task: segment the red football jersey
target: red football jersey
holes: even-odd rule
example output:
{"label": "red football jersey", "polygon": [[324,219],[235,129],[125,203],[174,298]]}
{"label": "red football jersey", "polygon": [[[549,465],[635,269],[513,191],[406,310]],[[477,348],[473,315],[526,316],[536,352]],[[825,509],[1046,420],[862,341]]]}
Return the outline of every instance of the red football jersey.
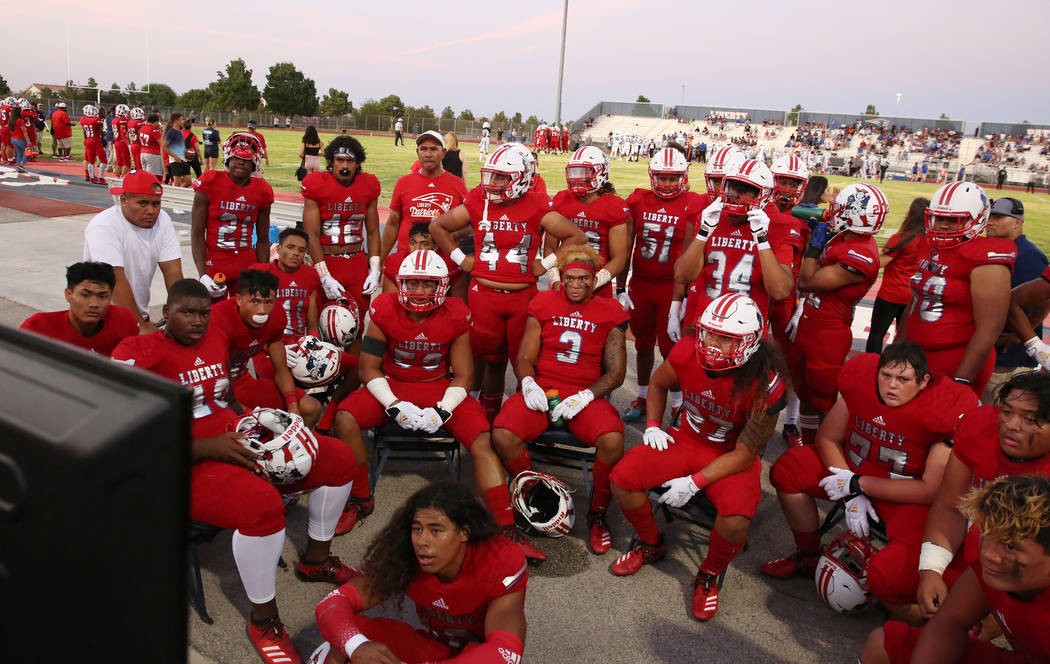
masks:
{"label": "red football jersey", "polygon": [[301,183],[301,192],[304,197],[315,201],[319,205],[321,225],[320,240],[321,245],[343,245],[360,244],[364,238],[364,224],[368,205],[381,195],[381,186],[377,177],[370,173],[358,172],[350,186],[344,187],[330,171],[309,173]]}
{"label": "red football jersey", "polygon": [[626,200],[634,226],[636,236],[631,263],[632,278],[650,281],[672,281],[674,264],[683,251],[686,233],[693,233],[702,202],[702,197],[692,192],[685,192],[672,199],[661,198],[648,189],[637,188]]}
{"label": "red football jersey", "polygon": [[865,353],[846,361],[839,374],[839,389],[849,411],[850,425],[844,450],[850,469],[863,475],[894,478],[918,478],[922,476],[930,447],[939,442],[951,440],[962,415],[979,406],[977,396],[967,387],[934,372],[927,386],[910,401],[899,407],[888,406],[878,397],[877,384],[879,354]]}
{"label": "red football jersey", "polygon": [[441,306],[431,311],[427,318],[418,323],[409,318],[407,310],[400,304],[397,293],[383,293],[373,299],[369,312],[371,324],[377,325],[387,339],[387,346],[383,362],[384,373],[389,377],[401,381],[424,381],[447,377],[451,369],[449,358],[451,342],[470,330],[470,313],[464,301],[458,298],[448,297]]}
{"label": "red football jersey", "polygon": [[[751,409],[756,386],[751,386],[745,394],[734,397],[733,391],[734,377],[733,372],[706,372],[696,357],[696,339],[692,336],[685,336],[675,345],[667,359],[679,380],[683,393],[683,413],[680,431],[701,443],[724,453],[732,450]],[[778,373],[772,371],[768,378],[768,402],[770,409],[785,397],[786,383]]]}
{"label": "red football jersey", "polygon": [[[689,298],[697,300],[695,311],[697,315],[702,313],[711,300],[732,291],[748,296],[758,305],[764,320],[768,320],[770,297],[765,289],[757,247],[747,222],[737,226],[729,222],[727,215],[723,212],[718,225],[706,242],[704,250],[704,267],[690,290]],[[768,240],[779,264],[792,265],[793,252],[790,242],[785,241],[781,226],[771,226]]]}
{"label": "red football jersey", "polygon": [[68,310],[35,314],[24,321],[20,327],[47,337],[71,344],[93,353],[109,356],[120,341],[127,337],[138,335],[138,317],[130,311],[117,305],[111,305],[103,316],[101,329],[92,337],[84,337],[70,323]]}
{"label": "red football jersey", "polygon": [[1050,588],[1044,590],[1031,600],[1023,601],[1015,598],[1009,593],[991,588],[984,582],[982,565],[978,561],[971,564],[983,591],[991,613],[1002,628],[1003,634],[1016,656],[1016,662],[1050,662],[1050,631],[1046,629],[1050,622]]}
{"label": "red football jersey", "polygon": [[118,116],[112,121],[112,126],[114,134],[114,138],[115,142],[128,143],[129,139],[128,131],[129,127],[129,122],[127,118]]}
{"label": "red football jersey", "polygon": [[144,122],[138,127],[138,134],[141,144],[141,154],[160,154],[161,138],[162,136],[160,128],[148,123]]}
{"label": "red football jersey", "polygon": [[852,235],[845,233],[839,233],[828,242],[818,260],[820,268],[838,264],[855,274],[859,273],[864,278],[859,282],[840,287],[834,290],[818,293],[808,293],[805,300],[803,318],[808,318],[823,326],[848,327],[852,324],[854,306],[871,288],[878,276],[880,265],[878,245],[872,236]]}
{"label": "red football jersey", "polygon": [[610,258],[608,237],[610,229],[630,222],[629,211],[624,199],[614,194],[604,194],[588,205],[584,205],[575,195],[567,190],[556,193],[551,207],[571,221],[586,234],[590,246],[607,262]]}
{"label": "red football jersey", "polygon": [[464,180],[444,170],[441,175],[431,178],[417,172],[413,172],[399,178],[394,187],[390,205],[390,210],[401,213],[402,217],[398,230],[397,249],[407,249],[409,242],[409,231],[414,224],[420,222],[430,222],[461,204],[467,195],[467,189]]}
{"label": "red football jersey", "polygon": [[236,418],[236,414],[228,408],[228,396],[230,380],[227,374],[228,355],[226,338],[221,331],[209,329],[196,344],[185,346],[165,336],[163,330],[153,334],[128,337],[115,348],[112,355],[113,359],[147,370],[189,387],[192,391],[192,406],[194,438],[202,437],[202,431],[212,431],[225,420]]}
{"label": "red football jersey", "polygon": [[302,265],[294,272],[285,272],[275,260],[268,263],[258,263],[251,265],[248,269],[267,271],[278,277],[279,283],[275,299],[275,311],[278,307],[283,310],[285,319],[283,334],[285,343],[294,341],[306,334],[307,329],[306,318],[311,298],[315,297],[320,287],[320,278],[312,266]]}
{"label": "red football jersey", "polygon": [[778,235],[790,243],[793,251],[792,266],[793,279],[797,282],[809,233],[807,224],[788,213],[781,212],[775,204],[771,203],[766,206],[765,210],[771,221],[771,227],[776,226]]}
{"label": "red football jersey", "polygon": [[613,298],[595,297],[581,304],[570,302],[562,290],[538,292],[529,305],[528,314],[537,319],[541,326],[541,345],[535,368],[536,380],[544,386],[562,385],[585,389],[595,382],[602,373],[603,352],[608,335],[613,328],[626,325],[630,316]]}
{"label": "red football jersey", "polygon": [[15,107],[4,105],[0,105],[0,127],[7,128],[9,123],[10,115],[13,111]]}
{"label": "red football jersey", "polygon": [[233,252],[252,248],[252,239],[259,210],[271,206],[275,200],[271,185],[262,178],[252,178],[244,188],[236,184],[225,171],[213,170],[204,173],[193,182],[193,188],[208,195],[208,217],[206,235],[206,246],[208,252]]}
{"label": "red football jersey", "polygon": [[908,338],[919,343],[926,350],[940,350],[966,345],[975,330],[972,307],[970,275],[974,268],[986,264],[1004,265],[1011,270],[1016,256],[1016,245],[1005,238],[978,237],[958,246],[946,249],[936,249],[927,238],[923,238],[917,250],[918,262],[910,283],[913,295],[918,301],[906,324]]}
{"label": "red football jersey", "polygon": [[1029,473],[1050,476],[1050,454],[1035,459],[1025,460],[1012,460],[1004,454],[1000,445],[998,423],[999,409],[992,405],[983,405],[966,414],[960,421],[954,442],[954,455],[972,471],[971,487],[978,488],[1002,476],[1027,474]]}
{"label": "red football jersey", "polygon": [[414,602],[417,614],[428,635],[456,649],[485,640],[485,616],[490,602],[500,597],[526,589],[528,578],[527,564],[520,547],[505,538],[496,536],[476,543],[468,543],[465,557],[455,578],[445,583],[435,575],[418,571],[404,592]]}
{"label": "red football jersey", "polygon": [[476,254],[471,276],[484,278],[501,283],[535,283],[538,279],[529,268],[541,245],[542,230],[540,224],[543,217],[551,211],[550,204],[542,194],[530,191],[518,199],[506,204],[486,203],[486,194],[480,185],[471,190],[464,202],[472,222]]}
{"label": "red football jersey", "polygon": [[85,142],[101,142],[104,131],[104,127],[103,120],[97,117],[91,117],[85,116],[80,119],[81,125]]}
{"label": "red football jersey", "polygon": [[132,118],[132,119],[127,120],[127,137],[128,141],[132,147],[140,146],[139,135],[139,127],[144,124],[144,121]]}
{"label": "red football jersey", "polygon": [[245,374],[247,364],[255,355],[265,352],[269,344],[282,338],[287,323],[283,307],[275,306],[267,322],[261,328],[253,328],[244,323],[240,316],[236,298],[229,298],[212,306],[209,327],[222,332],[226,338],[229,357],[228,369],[231,380],[235,381]]}

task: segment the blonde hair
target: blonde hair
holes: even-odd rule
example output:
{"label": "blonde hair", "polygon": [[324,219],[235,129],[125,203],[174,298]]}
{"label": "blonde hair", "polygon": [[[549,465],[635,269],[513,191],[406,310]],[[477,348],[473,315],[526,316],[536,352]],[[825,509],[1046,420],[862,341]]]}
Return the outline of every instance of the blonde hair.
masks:
{"label": "blonde hair", "polygon": [[1033,538],[1050,552],[1050,479],[1032,474],[1002,477],[980,488],[971,491],[960,499],[958,511],[975,522],[983,535],[996,541],[1014,543]]}
{"label": "blonde hair", "polygon": [[449,151],[458,149],[458,137],[454,132],[450,131],[444,135],[445,148]]}
{"label": "blonde hair", "polygon": [[567,263],[578,261],[587,263],[593,266],[595,270],[601,269],[605,262],[598,253],[598,252],[588,245],[572,245],[561,247],[556,253],[558,260],[557,267],[562,270]]}

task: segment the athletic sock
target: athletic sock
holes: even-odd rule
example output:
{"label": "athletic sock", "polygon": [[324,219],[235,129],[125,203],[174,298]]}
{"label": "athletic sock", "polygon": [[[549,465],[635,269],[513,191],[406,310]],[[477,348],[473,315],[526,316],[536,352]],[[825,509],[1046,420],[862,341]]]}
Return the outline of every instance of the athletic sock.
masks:
{"label": "athletic sock", "polygon": [[731,561],[743,548],[746,541],[735,543],[727,541],[716,529],[711,529],[710,544],[707,555],[700,566],[700,572],[713,576],[718,576],[726,569]]}
{"label": "athletic sock", "polygon": [[371,495],[371,488],[369,483],[368,468],[367,463],[357,464],[355,468],[351,497],[359,500],[368,499]]}
{"label": "athletic sock", "polygon": [[605,462],[600,459],[596,458],[594,462],[592,473],[593,485],[593,495],[590,510],[606,511],[611,501],[610,476],[612,465]]}
{"label": "athletic sock", "polygon": [[508,472],[512,477],[516,477],[522,472],[531,470],[531,460],[528,451],[523,447],[522,453],[516,458],[505,464],[505,466]]}
{"label": "athletic sock", "polygon": [[637,390],[637,396],[642,399],[646,399],[648,392],[648,385],[638,385]]}
{"label": "athletic sock", "polygon": [[511,505],[509,492],[507,486],[502,484],[485,490],[482,495],[484,501],[487,507],[494,517],[497,524],[502,527],[514,524],[514,515]]}
{"label": "athletic sock", "polygon": [[311,539],[322,542],[331,540],[334,536],[336,526],[351,493],[353,481],[338,487],[322,486],[310,492],[308,500],[308,534]]}
{"label": "athletic sock", "polygon": [[648,498],[643,505],[632,509],[622,510],[624,515],[636,532],[640,540],[644,543],[650,546],[654,546],[659,542],[660,536],[659,529],[652,513],[652,509]]}
{"label": "athletic sock", "polygon": [[792,530],[792,534],[796,544],[797,549],[804,554],[817,554],[820,550],[820,543],[821,537],[819,531],[804,532]]}
{"label": "athletic sock", "polygon": [[804,444],[810,445],[814,443],[816,434],[820,424],[820,419],[818,415],[814,415],[800,414],[798,418],[798,423]]}
{"label": "athletic sock", "polygon": [[278,532],[263,536],[245,536],[239,530],[235,530],[232,537],[232,548],[236,566],[248,599],[254,604],[263,604],[273,599],[276,594],[276,578],[277,564],[283,549],[285,529],[281,528]]}
{"label": "athletic sock", "polygon": [[800,400],[794,390],[788,392],[787,405],[784,412],[784,426],[797,425],[798,421]]}

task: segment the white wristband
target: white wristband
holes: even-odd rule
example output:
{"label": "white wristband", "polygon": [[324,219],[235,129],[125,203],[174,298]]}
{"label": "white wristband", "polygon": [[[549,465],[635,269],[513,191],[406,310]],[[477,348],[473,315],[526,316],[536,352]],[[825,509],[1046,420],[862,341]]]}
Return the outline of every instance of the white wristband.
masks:
{"label": "white wristband", "polygon": [[942,575],[951,562],[954,557],[953,552],[933,542],[923,542],[921,548],[918,571],[930,570]]}
{"label": "white wristband", "polygon": [[466,255],[463,250],[458,247],[451,252],[450,251],[449,257],[457,266],[461,265],[465,261]]}
{"label": "white wristband", "polygon": [[373,379],[365,385],[368,390],[385,409],[390,407],[398,399],[393,393],[386,378],[381,376]]}
{"label": "white wristband", "polygon": [[549,270],[553,268],[557,265],[558,259],[556,254],[552,253],[545,256],[541,259],[541,265],[545,270]]}
{"label": "white wristband", "polygon": [[596,280],[595,289],[600,288],[606,285],[612,280],[612,276],[610,272],[602,267],[596,274]]}
{"label": "white wristband", "polygon": [[467,396],[467,392],[463,387],[457,386],[448,386],[441,400],[435,405],[451,413],[464,401]]}
{"label": "white wristband", "polygon": [[678,317],[682,303],[683,302],[676,300],[672,300],[670,304],[669,313],[669,317],[673,316]]}
{"label": "white wristband", "polygon": [[313,265],[314,268],[319,277],[322,281],[331,275],[323,259]]}
{"label": "white wristband", "polygon": [[343,645],[343,650],[347,657],[352,659],[354,651],[363,644],[370,641],[364,634],[358,633],[346,641]]}
{"label": "white wristband", "polygon": [[377,255],[375,256],[369,256],[369,263],[370,269],[379,270],[381,266],[381,258]]}
{"label": "white wristband", "polygon": [[767,240],[762,242],[756,242],[756,248],[758,251],[767,250],[771,249],[771,245]]}

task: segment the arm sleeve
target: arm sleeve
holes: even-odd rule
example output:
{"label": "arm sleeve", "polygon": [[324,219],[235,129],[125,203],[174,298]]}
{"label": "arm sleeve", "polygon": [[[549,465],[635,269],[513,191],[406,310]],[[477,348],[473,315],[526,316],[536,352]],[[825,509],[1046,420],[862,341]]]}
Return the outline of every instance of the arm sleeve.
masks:
{"label": "arm sleeve", "polygon": [[486,640],[482,643],[470,645],[457,655],[449,659],[441,660],[446,664],[490,664],[494,662],[506,662],[514,664],[519,664],[522,660],[524,644],[515,634],[502,630],[494,630],[487,635]]}
{"label": "arm sleeve", "polygon": [[363,608],[363,602],[357,589],[348,583],[333,591],[318,604],[315,613],[320,633],[333,647],[342,651],[349,640],[361,633],[356,621],[356,616]]}

